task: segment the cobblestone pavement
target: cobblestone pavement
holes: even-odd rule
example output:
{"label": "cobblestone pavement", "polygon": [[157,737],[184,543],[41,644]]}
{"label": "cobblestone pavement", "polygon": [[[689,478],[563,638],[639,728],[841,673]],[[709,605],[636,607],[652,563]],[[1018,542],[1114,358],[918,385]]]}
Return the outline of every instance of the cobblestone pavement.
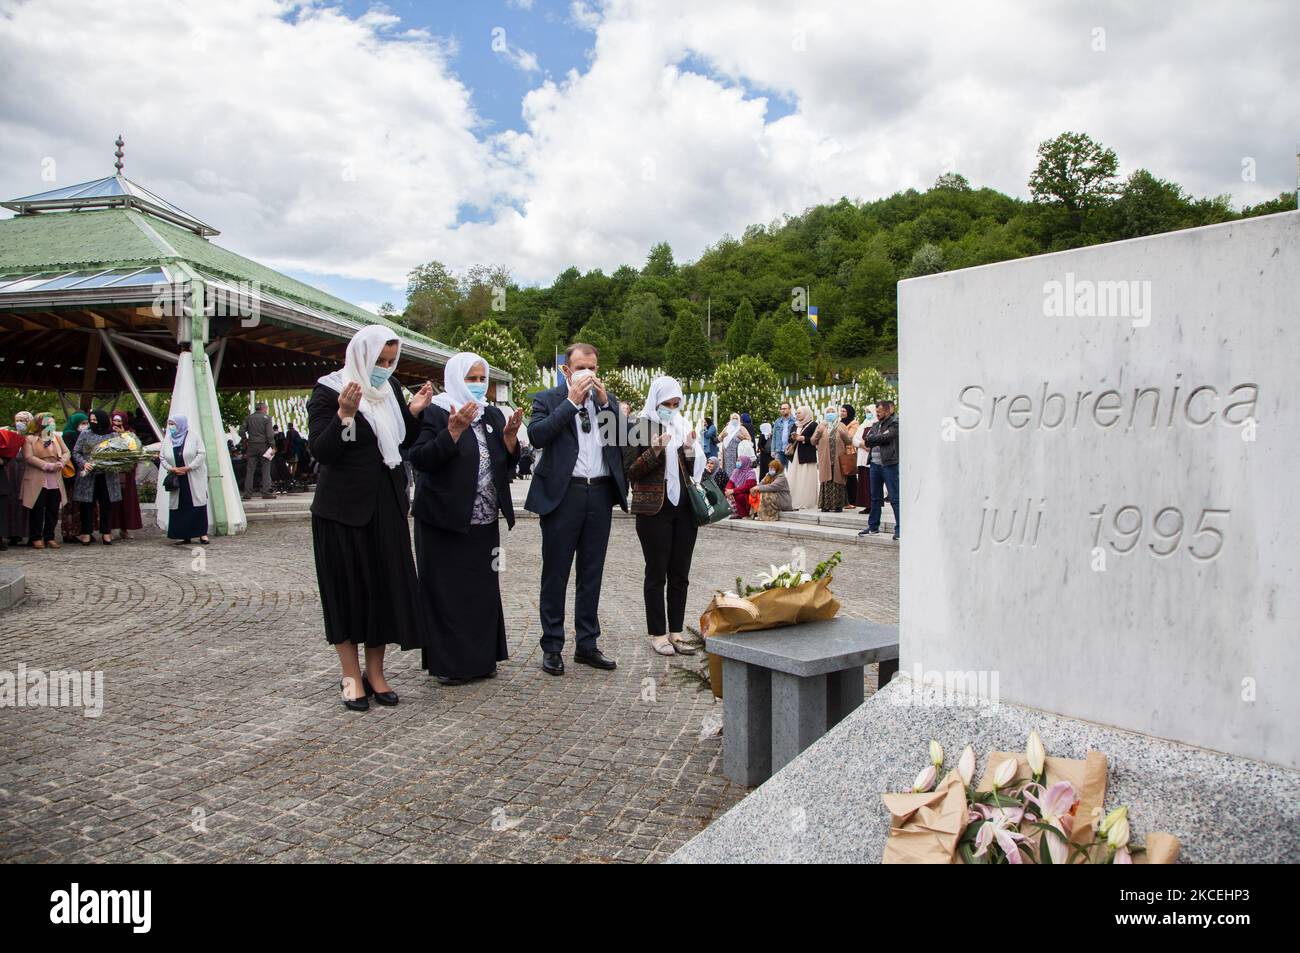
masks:
{"label": "cobblestone pavement", "polygon": [[[217,539],[206,549],[171,546],[155,529],[128,543],[51,551],[11,550],[0,558],[26,568],[29,598],[0,617],[0,669],[103,671],[105,703],[98,719],[71,708],[0,708],[0,861],[659,861],[745,795],[721,775],[721,738],[701,729],[720,718],[721,706],[670,671],[687,660],[661,658],[648,648],[641,597],[642,558],[631,519],[615,520],[602,598],[602,648],[620,662],[613,674],[571,664],[562,679],[541,672],[537,612],[540,535],[537,521],[523,518],[505,541],[504,599],[511,655],[495,680],[442,688],[419,669],[419,655],[390,649],[386,673],[403,700],[396,708],[347,713],[338,701],[336,656],[322,636],[308,522],[255,522],[244,537]],[[791,558],[786,539],[705,529],[696,550],[688,616],[700,612],[713,592]],[[897,550],[877,546],[852,548],[833,583],[847,614],[889,623],[897,618]],[[808,544],[809,566],[830,554],[831,543]]]}

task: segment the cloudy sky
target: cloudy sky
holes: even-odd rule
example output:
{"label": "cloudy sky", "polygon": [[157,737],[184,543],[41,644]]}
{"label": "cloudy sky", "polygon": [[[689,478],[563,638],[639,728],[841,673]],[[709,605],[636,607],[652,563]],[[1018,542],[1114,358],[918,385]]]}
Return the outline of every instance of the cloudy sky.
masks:
{"label": "cloudy sky", "polygon": [[758,0],[485,0],[431,3],[296,3],[273,0],[0,0],[0,196],[15,197],[110,174],[115,135],[126,137],[126,174],[223,231],[217,242],[367,306],[402,301],[405,275],[415,264],[438,258],[458,270],[478,262],[505,265],[524,283],[549,283],[562,269],[641,265],[651,244],[667,239],[682,262],[722,236],[842,196],[865,200],[928,184],[950,167],[981,184],[1024,197],[1037,143],[1064,130],[1086,131],[1118,152],[1124,173],[1143,166],[1199,195],[1230,194],[1238,206],[1295,188],[1300,7],[1292,2],[969,3],[781,2]]}

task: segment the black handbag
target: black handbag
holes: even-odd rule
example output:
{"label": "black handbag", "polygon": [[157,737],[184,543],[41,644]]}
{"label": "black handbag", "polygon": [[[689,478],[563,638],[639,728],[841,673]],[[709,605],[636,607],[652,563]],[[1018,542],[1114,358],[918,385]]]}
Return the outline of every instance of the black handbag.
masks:
{"label": "black handbag", "polygon": [[168,472],[163,481],[163,489],[168,492],[177,491],[179,484],[178,478],[174,472]]}

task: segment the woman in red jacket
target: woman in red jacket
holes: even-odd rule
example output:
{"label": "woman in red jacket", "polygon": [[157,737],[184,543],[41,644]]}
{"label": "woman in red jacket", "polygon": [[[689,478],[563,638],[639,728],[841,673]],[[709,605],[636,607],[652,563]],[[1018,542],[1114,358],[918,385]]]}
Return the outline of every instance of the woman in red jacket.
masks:
{"label": "woman in red jacket", "polygon": [[740,443],[737,453],[738,465],[732,473],[727,485],[726,494],[733,506],[733,519],[742,519],[748,517],[750,510],[748,495],[751,489],[757,485],[757,474],[753,468],[754,458],[754,448],[751,441],[745,440]]}

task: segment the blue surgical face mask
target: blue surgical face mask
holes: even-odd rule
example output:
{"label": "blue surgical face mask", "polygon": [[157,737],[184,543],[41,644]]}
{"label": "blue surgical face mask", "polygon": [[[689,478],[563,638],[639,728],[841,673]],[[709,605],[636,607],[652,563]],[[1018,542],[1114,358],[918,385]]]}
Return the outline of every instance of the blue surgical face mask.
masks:
{"label": "blue surgical face mask", "polygon": [[473,399],[477,402],[482,402],[486,395],[488,386],[486,382],[466,382],[466,387]]}
{"label": "blue surgical face mask", "polygon": [[676,409],[664,406],[659,406],[657,410],[658,417],[662,423],[667,424],[673,421],[677,413]]}
{"label": "blue surgical face mask", "polygon": [[832,422],[838,419],[838,415],[832,411],[828,411],[825,415],[825,419],[829,422]]}
{"label": "blue surgical face mask", "polygon": [[175,436],[178,432],[178,428],[173,424],[169,424],[166,429],[167,429],[167,433],[171,436]]}
{"label": "blue surgical face mask", "polygon": [[370,370],[370,383],[372,387],[378,387],[384,384],[388,380],[392,373],[392,367],[384,368],[376,366]]}

